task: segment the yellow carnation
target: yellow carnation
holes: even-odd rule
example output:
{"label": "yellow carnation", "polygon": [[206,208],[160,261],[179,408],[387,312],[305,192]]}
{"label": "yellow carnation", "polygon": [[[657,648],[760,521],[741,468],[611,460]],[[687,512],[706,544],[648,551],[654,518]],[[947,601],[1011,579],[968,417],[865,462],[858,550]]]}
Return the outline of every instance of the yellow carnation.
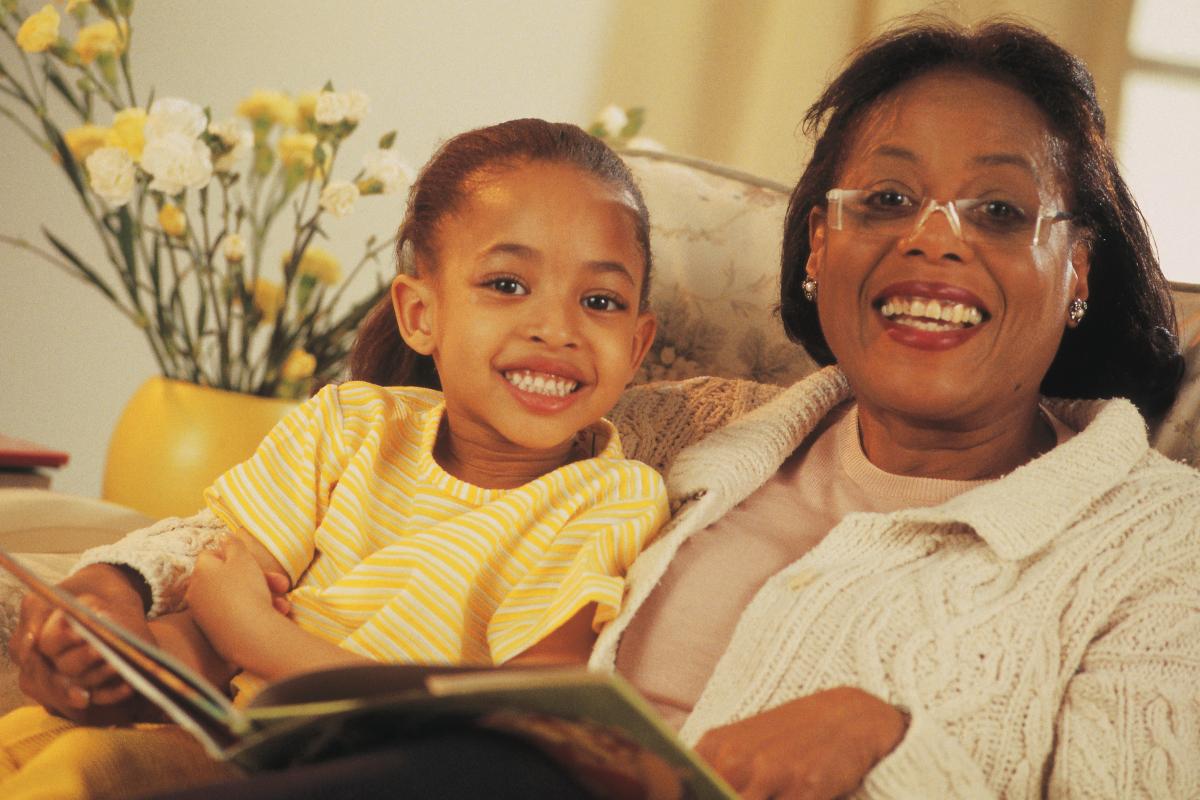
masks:
{"label": "yellow carnation", "polygon": [[297,108],[297,115],[296,126],[298,130],[305,131],[311,130],[314,126],[315,118],[315,112],[318,96],[318,92],[304,92],[298,96],[296,104]]}
{"label": "yellow carnation", "polygon": [[74,47],[75,51],[83,63],[90,64],[101,54],[118,55],[124,51],[125,45],[125,35],[112,20],[106,19],[80,29]]}
{"label": "yellow carnation", "polygon": [[281,377],[286,381],[292,382],[304,380],[312,376],[316,368],[316,358],[311,354],[300,348],[295,348],[290,352],[281,368]]}
{"label": "yellow carnation", "polygon": [[295,102],[283,92],[263,90],[256,90],[249,96],[240,101],[236,109],[238,115],[254,121],[262,121],[273,122],[283,125],[294,125],[297,117],[297,107]]}
{"label": "yellow carnation", "polygon": [[136,162],[140,160],[145,143],[144,129],[147,115],[144,109],[137,107],[124,109],[116,114],[106,141],[107,146],[119,147],[127,151]]}
{"label": "yellow carnation", "polygon": [[108,128],[91,124],[88,124],[65,131],[63,137],[67,147],[77,163],[83,164],[89,155],[96,150],[107,145],[110,132]]}
{"label": "yellow carnation", "polygon": [[[297,268],[298,275],[311,277],[319,283],[329,286],[337,284],[341,279],[341,266],[339,261],[334,255],[323,249],[316,247],[309,247],[302,256]],[[290,260],[290,253],[285,258],[285,263]]]}
{"label": "yellow carnation", "polygon": [[33,53],[44,52],[59,39],[60,14],[51,6],[47,4],[42,9],[28,17],[21,25],[17,33],[16,40],[19,47],[26,52]]}
{"label": "yellow carnation", "polygon": [[187,230],[187,221],[184,212],[177,206],[171,203],[165,203],[158,213],[158,222],[164,232],[173,237],[182,238]]}
{"label": "yellow carnation", "polygon": [[251,287],[251,292],[255,306],[265,319],[272,321],[276,318],[284,303],[284,289],[276,283],[260,278],[256,278]]}
{"label": "yellow carnation", "polygon": [[278,153],[281,161],[286,167],[295,164],[303,166],[306,170],[312,168],[314,164],[314,152],[319,143],[317,137],[311,133],[294,133],[280,136],[277,146]]}

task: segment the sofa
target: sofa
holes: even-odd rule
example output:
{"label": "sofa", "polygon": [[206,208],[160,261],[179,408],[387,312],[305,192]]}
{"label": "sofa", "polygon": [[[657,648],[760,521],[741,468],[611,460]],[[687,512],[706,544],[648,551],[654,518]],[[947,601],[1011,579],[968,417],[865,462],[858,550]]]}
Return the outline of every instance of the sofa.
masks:
{"label": "sofa", "polygon": [[[624,154],[639,180],[651,212],[654,261],[652,304],[659,318],[659,333],[637,378],[641,381],[687,378],[705,373],[788,385],[816,367],[803,350],[785,338],[776,312],[780,239],[788,198],[788,187],[713,164],[660,152],[629,150]],[[136,512],[102,500],[70,496],[39,489],[0,489],[0,547],[16,554],[49,581],[63,576],[80,550],[112,540],[152,520]],[[1200,286],[1177,284],[1173,288],[1187,364],[1184,387],[1172,409],[1151,427],[1151,440],[1156,447],[1174,459],[1200,466]],[[0,574],[0,648],[5,648],[22,591],[9,576]],[[0,657],[0,712],[22,702],[7,655]]]}

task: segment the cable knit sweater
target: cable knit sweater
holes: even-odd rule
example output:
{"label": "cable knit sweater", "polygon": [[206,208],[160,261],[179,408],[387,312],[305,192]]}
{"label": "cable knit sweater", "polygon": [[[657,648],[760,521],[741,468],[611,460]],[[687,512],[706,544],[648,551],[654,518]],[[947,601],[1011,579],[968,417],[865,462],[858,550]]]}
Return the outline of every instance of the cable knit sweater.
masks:
{"label": "cable knit sweater", "polygon": [[[1081,433],[1012,473],[937,506],[885,514],[850,514],[815,549],[768,580],[740,618],[731,642],[680,735],[694,744],[704,732],[821,689],[850,683],[908,711],[912,721],[902,743],[869,773],[856,796],[876,798],[1200,797],[1200,474],[1149,449],[1142,419],[1131,403],[1116,401],[1047,401],[1054,414]],[[631,389],[612,415],[628,453],[665,472],[674,518],[628,572],[629,589],[621,614],[601,632],[590,664],[611,670],[622,632],[656,584],[680,544],[760,487],[819,421],[850,394],[843,374],[831,367],[787,389],[710,378]],[[150,578],[157,611],[172,607],[196,551],[210,539],[211,521],[203,516],[146,529],[105,550],[90,551],[84,562],[115,561],[137,567]]]}

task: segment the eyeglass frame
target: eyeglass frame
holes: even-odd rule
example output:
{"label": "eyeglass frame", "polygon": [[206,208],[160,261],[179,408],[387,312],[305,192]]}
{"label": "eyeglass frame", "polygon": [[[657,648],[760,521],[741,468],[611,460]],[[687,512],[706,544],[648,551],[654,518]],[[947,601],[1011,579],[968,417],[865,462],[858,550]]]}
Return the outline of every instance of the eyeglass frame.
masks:
{"label": "eyeglass frame", "polygon": [[[986,202],[984,198],[958,198],[940,202],[932,197],[923,197],[918,209],[912,229],[903,236],[897,234],[896,238],[909,238],[916,234],[936,211],[941,211],[946,218],[955,236],[965,243],[970,243],[963,235],[963,229],[958,207],[959,203],[970,204]],[[872,194],[876,190],[833,188],[826,192],[825,197],[827,204],[836,204],[836,214],[830,214],[830,227],[836,230],[843,230],[844,200],[848,198]],[[1044,222],[1048,228],[1057,222],[1073,220],[1077,216],[1073,213],[1064,211],[1044,211],[1045,205],[1039,205],[1036,212],[1032,241],[1028,244],[1031,249],[1036,248],[1043,244],[1041,237]]]}

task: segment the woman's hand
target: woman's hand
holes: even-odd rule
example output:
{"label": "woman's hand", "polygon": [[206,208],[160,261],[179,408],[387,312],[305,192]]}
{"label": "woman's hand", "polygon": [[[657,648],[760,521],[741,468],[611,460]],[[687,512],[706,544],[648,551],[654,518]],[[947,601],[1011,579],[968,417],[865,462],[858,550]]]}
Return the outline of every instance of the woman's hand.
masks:
{"label": "woman's hand", "polygon": [[[19,686],[24,693],[50,710],[79,723],[112,724],[156,717],[151,707],[134,696],[132,689],[73,628],[62,613],[34,595],[28,593],[22,601],[19,620],[9,645],[10,653],[19,670]],[[153,643],[155,639],[147,626],[142,588],[134,582],[135,577],[119,567],[99,564],[86,567],[58,585],[96,611],[110,618],[131,632]]]}
{"label": "woman's hand", "polygon": [[907,729],[907,718],[899,710],[870,694],[854,687],[839,687],[810,695],[732,724],[706,732],[695,749],[746,800],[762,798],[820,800],[842,796],[857,788],[871,768],[898,745]]}

